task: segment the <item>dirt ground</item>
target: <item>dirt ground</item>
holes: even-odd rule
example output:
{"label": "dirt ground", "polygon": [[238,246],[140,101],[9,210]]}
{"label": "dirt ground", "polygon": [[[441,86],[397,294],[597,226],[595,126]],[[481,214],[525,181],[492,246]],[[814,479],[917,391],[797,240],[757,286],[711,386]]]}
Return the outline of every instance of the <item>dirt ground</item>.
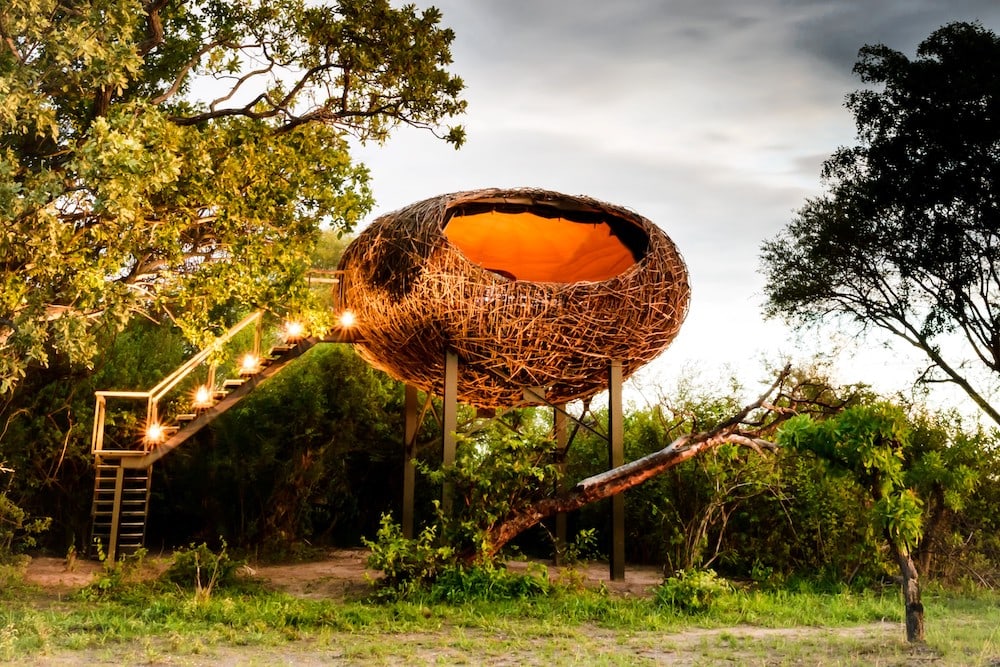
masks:
{"label": "dirt ground", "polygon": [[[327,551],[323,558],[314,561],[275,565],[250,564],[248,574],[274,588],[302,598],[339,599],[356,596],[370,590],[370,581],[378,576],[378,572],[367,569],[365,565],[368,554],[367,549],[340,549]],[[648,596],[663,578],[659,568],[648,566],[633,566],[626,568],[624,580],[611,581],[608,564],[595,563],[570,569],[543,563],[553,581],[569,576],[586,586],[595,587],[605,586],[612,593],[627,596]],[[101,568],[100,562],[77,559],[69,568],[64,558],[36,557],[30,563],[26,572],[26,580],[52,595],[67,594],[88,585]],[[162,564],[156,556],[149,558],[149,568],[153,574]],[[531,563],[514,561],[507,566],[516,570],[528,568]]]}

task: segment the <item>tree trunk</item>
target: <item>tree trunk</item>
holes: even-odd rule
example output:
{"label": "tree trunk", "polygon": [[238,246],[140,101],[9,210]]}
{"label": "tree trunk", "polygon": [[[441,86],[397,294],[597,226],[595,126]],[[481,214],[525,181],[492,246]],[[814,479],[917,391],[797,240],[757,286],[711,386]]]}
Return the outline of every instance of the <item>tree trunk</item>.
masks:
{"label": "tree trunk", "polygon": [[921,600],[918,572],[909,549],[904,546],[895,546],[896,555],[902,575],[902,589],[905,611],[905,621],[907,641],[914,643],[924,641],[924,610]]}

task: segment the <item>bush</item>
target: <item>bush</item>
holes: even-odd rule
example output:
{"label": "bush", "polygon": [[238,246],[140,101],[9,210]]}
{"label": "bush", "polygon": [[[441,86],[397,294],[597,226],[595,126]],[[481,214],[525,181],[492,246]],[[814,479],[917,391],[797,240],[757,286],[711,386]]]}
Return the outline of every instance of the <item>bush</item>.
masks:
{"label": "bush", "polygon": [[187,548],[180,549],[175,552],[170,566],[160,577],[161,581],[170,583],[184,590],[193,590],[199,598],[208,598],[216,587],[231,587],[238,582],[237,571],[243,563],[234,560],[229,556],[226,544],[224,540],[220,550],[216,553],[204,543],[196,546],[192,544]]}
{"label": "bush", "polygon": [[666,579],[655,591],[655,601],[658,606],[667,607],[676,612],[690,614],[708,611],[717,599],[733,591],[731,584],[710,569],[689,569],[676,572],[672,577]]}
{"label": "bush", "polygon": [[384,574],[380,584],[391,594],[404,595],[434,581],[440,572],[447,567],[455,565],[455,551],[451,546],[437,545],[437,532],[434,526],[426,527],[416,539],[408,539],[403,536],[401,527],[392,521],[391,515],[382,515],[380,526],[375,541],[364,539],[364,544],[372,550],[367,562],[368,567],[381,571]]}
{"label": "bush", "polygon": [[[30,518],[27,512],[12,501],[8,496],[6,491],[0,491],[0,564],[10,564],[16,562],[20,553],[36,545],[35,536],[47,530],[51,523],[51,518],[35,519]],[[5,473],[13,475],[13,471],[0,463],[0,474]]]}
{"label": "bush", "polygon": [[521,600],[548,595],[552,590],[552,585],[544,568],[539,571],[524,573],[515,573],[504,568],[487,565],[480,565],[471,567],[454,566],[443,569],[430,587],[429,596],[431,602],[460,603],[474,601],[494,602],[510,600]]}

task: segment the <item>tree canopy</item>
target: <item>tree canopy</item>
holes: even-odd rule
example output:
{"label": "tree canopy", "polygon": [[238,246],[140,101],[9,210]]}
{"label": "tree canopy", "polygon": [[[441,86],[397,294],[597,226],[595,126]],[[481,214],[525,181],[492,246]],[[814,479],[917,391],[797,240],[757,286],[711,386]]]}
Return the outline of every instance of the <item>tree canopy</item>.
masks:
{"label": "tree canopy", "polygon": [[799,326],[833,321],[883,329],[921,350],[931,363],[922,380],[951,382],[962,388],[988,416],[1000,424],[1000,410],[989,401],[1000,370],[1000,158],[1000,37],[976,23],[951,23],[937,30],[919,45],[914,59],[880,44],[862,47],[854,71],[866,86],[848,96],[846,105],[856,117],[858,145],[838,149],[823,165],[826,193],[806,202],[783,232],[763,245],[762,259],[767,281],[767,314],[784,316]]}
{"label": "tree canopy", "polygon": [[[372,207],[367,171],[350,160],[348,138],[381,142],[401,123],[436,131],[464,109],[461,79],[448,72],[453,31],[442,27],[438,9],[392,8],[387,0],[240,0],[9,0],[0,7],[0,395],[8,392],[32,364],[45,364],[54,353],[84,363],[94,354],[94,333],[101,327],[119,328],[133,316],[171,317],[193,337],[220,319],[220,307],[232,302],[277,310],[294,307],[304,292],[300,279],[321,224],[347,231]],[[461,127],[444,128],[442,138],[459,146],[464,138]]]}

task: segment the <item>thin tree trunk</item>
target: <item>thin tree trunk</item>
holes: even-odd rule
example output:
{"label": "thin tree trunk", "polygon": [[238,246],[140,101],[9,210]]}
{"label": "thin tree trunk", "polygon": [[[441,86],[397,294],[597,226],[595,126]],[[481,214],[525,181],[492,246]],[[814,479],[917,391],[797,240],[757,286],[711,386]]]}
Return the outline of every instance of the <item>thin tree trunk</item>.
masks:
{"label": "thin tree trunk", "polygon": [[924,641],[924,609],[921,600],[918,572],[914,563],[909,549],[904,546],[896,546],[895,549],[902,576],[902,589],[905,611],[905,621],[907,641],[913,643]]}

